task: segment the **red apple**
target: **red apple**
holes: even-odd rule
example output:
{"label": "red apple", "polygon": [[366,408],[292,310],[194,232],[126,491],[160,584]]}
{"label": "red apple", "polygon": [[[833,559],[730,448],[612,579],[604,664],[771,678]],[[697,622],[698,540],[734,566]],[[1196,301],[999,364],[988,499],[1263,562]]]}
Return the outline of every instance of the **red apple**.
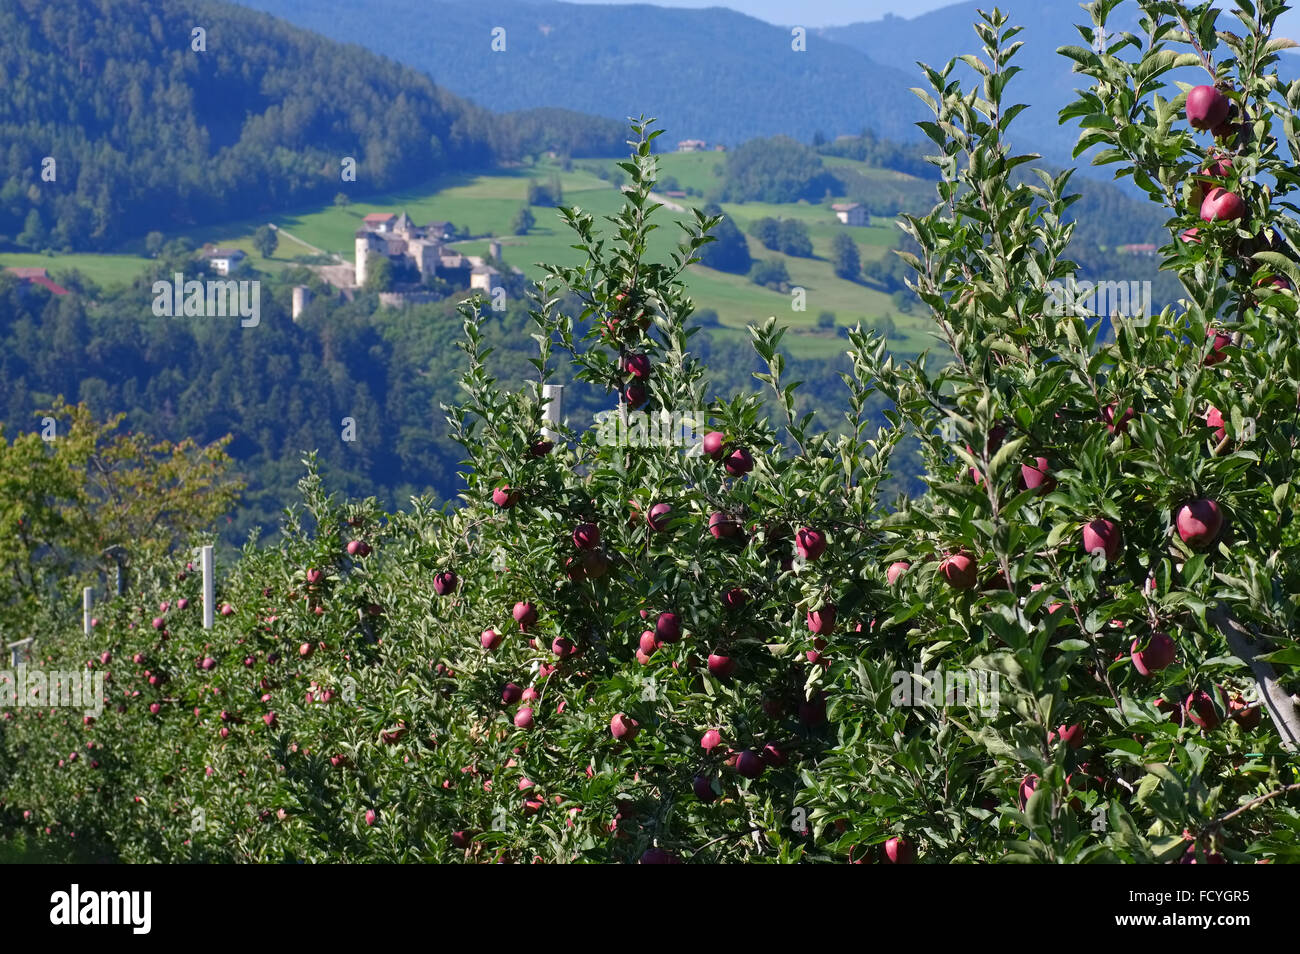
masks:
{"label": "red apple", "polygon": [[573,531],[572,538],[575,547],[581,550],[592,550],[600,545],[600,535],[598,527],[592,523],[582,523]]}
{"label": "red apple", "polygon": [[735,659],[726,655],[710,654],[707,660],[708,671],[716,678],[724,680],[729,679],[736,669],[737,663]]}
{"label": "red apple", "polygon": [[706,804],[711,803],[716,800],[717,795],[713,788],[712,781],[707,775],[698,775],[693,778],[692,786],[696,797]]}
{"label": "red apple", "polygon": [[836,619],[836,608],[834,604],[826,603],[821,609],[808,612],[806,620],[808,631],[819,635],[828,634],[834,630]]}
{"label": "red apple", "polygon": [[817,560],[825,551],[827,546],[827,540],[825,535],[822,531],[808,527],[804,527],[795,533],[795,548],[800,557],[807,561]]}
{"label": "red apple", "polygon": [[494,489],[492,496],[493,503],[499,508],[504,509],[509,509],[516,505],[519,498],[519,491],[511,489],[507,484]]}
{"label": "red apple", "polygon": [[941,563],[939,569],[940,574],[951,587],[964,590],[974,588],[977,583],[977,567],[973,558],[964,551],[947,556]]}
{"label": "red apple", "polygon": [[720,732],[716,729],[710,729],[705,732],[701,739],[701,745],[707,753],[711,753],[714,748],[721,744],[721,737]]}
{"label": "red apple", "polygon": [[704,454],[713,460],[717,461],[722,459],[726,440],[725,435],[720,432],[714,431],[706,434],[703,439],[702,443],[702,447]]}
{"label": "red apple", "polygon": [[723,512],[714,512],[709,516],[708,527],[709,531],[714,538],[719,539],[736,537],[740,530],[740,524]]}
{"label": "red apple", "polygon": [[161,630],[165,624],[165,620],[161,617],[153,617],[151,624],[155,630]]}
{"label": "red apple", "polygon": [[1082,724],[1073,724],[1059,726],[1056,733],[1061,742],[1065,743],[1070,749],[1078,749],[1084,744],[1085,738],[1084,728]]}
{"label": "red apple", "polygon": [[513,723],[517,728],[524,729],[530,729],[534,723],[534,713],[532,708],[528,707],[523,707],[518,710],[513,719]]}
{"label": "red apple", "polygon": [[1129,422],[1135,418],[1137,413],[1134,408],[1129,407],[1120,415],[1117,421],[1115,417],[1118,408],[1116,404],[1111,404],[1102,410],[1102,419],[1106,423],[1108,431],[1112,434],[1118,433],[1122,434],[1127,433]]}
{"label": "red apple", "polygon": [[635,409],[640,407],[648,400],[648,392],[645,386],[637,380],[627,385],[624,392],[624,396],[629,407]]}
{"label": "red apple", "polygon": [[458,586],[459,581],[455,571],[444,571],[435,575],[433,583],[435,593],[439,596],[445,596],[454,593]]}
{"label": "red apple", "polygon": [[916,860],[916,849],[905,837],[895,836],[887,840],[884,845],[884,855],[887,862],[893,864],[913,864]]}
{"label": "red apple", "polygon": [[516,683],[510,682],[503,687],[501,694],[502,704],[511,705],[521,700],[522,696],[522,690]]}
{"label": "red apple", "polygon": [[656,623],[655,632],[656,636],[661,643],[675,643],[681,639],[681,626],[678,616],[670,611],[659,615]]}
{"label": "red apple", "polygon": [[647,522],[651,529],[657,532],[661,532],[667,529],[672,508],[668,503],[659,503],[652,506],[649,511]]}
{"label": "red apple", "polygon": [[1198,689],[1189,694],[1184,704],[1184,709],[1189,720],[1206,731],[1211,731],[1220,725],[1222,718],[1213,698],[1209,693],[1202,689]]}
{"label": "red apple", "polygon": [[352,540],[347,545],[346,550],[349,555],[365,557],[369,555],[371,551],[370,545],[362,540]]}
{"label": "red apple", "polygon": [[536,608],[529,602],[525,601],[520,601],[514,605],[512,613],[513,617],[519,626],[522,632],[527,632],[530,627],[536,623],[538,616]]}
{"label": "red apple", "polygon": [[898,561],[891,564],[887,570],[887,582],[891,587],[896,583],[899,577],[910,568],[910,563],[903,561]]}
{"label": "red apple", "polygon": [[721,599],[724,609],[731,611],[739,610],[747,604],[749,597],[745,590],[738,588],[731,588],[723,592]]}
{"label": "red apple", "polygon": [[647,630],[642,633],[639,640],[639,651],[647,656],[653,655],[660,648],[661,644],[654,631]]}
{"label": "red apple", "polygon": [[1176,527],[1182,541],[1194,549],[1203,549],[1211,545],[1218,536],[1223,526],[1223,515],[1216,501],[1206,499],[1196,499],[1180,507],[1176,515]]}
{"label": "red apple", "polygon": [[1221,125],[1228,118],[1232,102],[1221,92],[1212,85],[1200,85],[1191,89],[1187,94],[1185,105],[1186,118],[1190,126],[1199,130],[1211,130]]}
{"label": "red apple", "polygon": [[365,822],[367,826],[373,826],[377,820],[377,812],[372,809],[368,809],[365,814]]}
{"label": "red apple", "polygon": [[1082,530],[1083,550],[1090,556],[1100,551],[1104,554],[1107,562],[1113,562],[1118,559],[1123,547],[1123,538],[1120,526],[1109,519],[1097,518],[1085,525]]}
{"label": "red apple", "polygon": [[1234,696],[1229,703],[1229,713],[1231,717],[1243,730],[1250,731],[1255,729],[1260,725],[1262,717],[1262,709],[1260,705],[1251,705],[1239,696]]}
{"label": "red apple", "polygon": [[1026,809],[1029,799],[1037,788],[1040,780],[1036,774],[1028,774],[1022,780],[1019,787],[1019,805],[1022,812]]}
{"label": "red apple", "polygon": [[751,780],[759,778],[766,768],[766,764],[759,753],[749,750],[740,752],[736,765],[737,771],[744,777]]}
{"label": "red apple", "polygon": [[1205,366],[1215,366],[1228,358],[1224,349],[1231,344],[1231,336],[1211,326],[1207,328],[1207,338],[1214,338],[1210,353],[1205,356],[1204,361]]}
{"label": "red apple", "polygon": [[541,439],[532,443],[529,448],[529,452],[532,457],[539,458],[548,455],[554,447],[554,443],[549,440]]}
{"label": "red apple", "polygon": [[1056,481],[1051,475],[1048,459],[1039,456],[1032,464],[1026,464],[1021,466],[1021,483],[1025,490],[1035,490],[1042,494],[1051,493],[1056,487]]}
{"label": "red apple", "polygon": [[649,358],[646,354],[640,353],[632,353],[627,355],[624,361],[624,370],[630,373],[637,378],[644,378],[649,375],[651,368],[651,363]]}
{"label": "red apple", "polygon": [[1224,419],[1222,414],[1215,406],[1210,406],[1205,415],[1205,422],[1207,427],[1214,430],[1214,440],[1218,443],[1223,441],[1226,436],[1226,428]]}
{"label": "red apple", "polygon": [[639,723],[634,719],[622,713],[618,713],[610,720],[610,730],[615,740],[631,742],[635,739],[639,731]]}
{"label": "red apple", "polygon": [[736,476],[742,476],[749,473],[753,468],[754,462],[751,454],[746,448],[737,448],[725,459],[724,468],[729,475]]}
{"label": "red apple", "polygon": [[768,766],[774,768],[779,768],[787,764],[787,758],[783,750],[775,744],[770,743],[765,745],[761,754],[763,759]]}
{"label": "red apple", "polygon": [[1208,191],[1200,207],[1200,218],[1206,222],[1229,221],[1236,221],[1242,219],[1246,214],[1246,205],[1237,194],[1220,187],[1215,187]]}
{"label": "red apple", "polygon": [[1139,639],[1132,642],[1130,651],[1134,666],[1142,676],[1149,676],[1153,673],[1164,669],[1174,662],[1176,655],[1176,645],[1172,638],[1164,632],[1156,631],[1151,634],[1144,649],[1139,649]]}
{"label": "red apple", "polygon": [[200,663],[200,668],[206,671],[209,671],[215,668],[217,664],[215,659],[211,657],[204,657]]}

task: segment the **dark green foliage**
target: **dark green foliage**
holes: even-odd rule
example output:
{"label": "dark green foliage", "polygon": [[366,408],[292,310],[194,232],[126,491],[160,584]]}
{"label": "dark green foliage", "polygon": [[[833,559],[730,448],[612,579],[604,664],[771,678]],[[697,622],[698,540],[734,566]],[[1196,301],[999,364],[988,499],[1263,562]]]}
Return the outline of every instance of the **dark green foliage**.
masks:
{"label": "dark green foliage", "polygon": [[[730,219],[724,217],[712,234],[716,240],[702,247],[699,254],[700,261],[704,266],[731,273],[743,274],[749,271],[752,261],[744,235]],[[722,212],[716,204],[710,203],[703,211],[708,215],[718,215]]]}
{"label": "dark green foliage", "polygon": [[859,252],[856,244],[846,232],[838,232],[832,240],[832,262],[835,273],[840,278],[856,282],[861,276],[861,265]]}

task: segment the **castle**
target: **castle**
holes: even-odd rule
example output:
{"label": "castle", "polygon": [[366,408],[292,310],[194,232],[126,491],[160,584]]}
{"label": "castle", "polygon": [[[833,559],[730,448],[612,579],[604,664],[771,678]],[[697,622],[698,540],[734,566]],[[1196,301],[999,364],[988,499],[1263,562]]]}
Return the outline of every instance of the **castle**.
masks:
{"label": "castle", "polygon": [[454,230],[449,222],[434,222],[417,228],[406,213],[399,214],[375,213],[364,216],[363,227],[355,233],[355,285],[362,288],[366,281],[368,259],[372,256],[386,256],[397,264],[413,265],[422,280],[430,276],[437,276],[457,285],[480,289],[490,295],[501,273],[480,257],[464,255],[445,244],[453,235]]}

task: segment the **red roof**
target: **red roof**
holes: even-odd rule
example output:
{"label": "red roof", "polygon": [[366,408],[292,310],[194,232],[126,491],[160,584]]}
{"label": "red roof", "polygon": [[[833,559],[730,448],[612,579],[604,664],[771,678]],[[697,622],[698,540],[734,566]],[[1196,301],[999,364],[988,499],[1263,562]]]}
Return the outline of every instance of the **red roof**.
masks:
{"label": "red roof", "polygon": [[385,221],[396,218],[395,214],[377,213],[366,214],[363,221]]}
{"label": "red roof", "polygon": [[46,277],[37,277],[25,280],[33,284],[37,284],[45,288],[55,295],[66,295],[71,292]]}
{"label": "red roof", "polygon": [[26,283],[36,284],[45,288],[55,295],[65,295],[71,292],[49,279],[45,268],[37,267],[11,267],[4,270]]}

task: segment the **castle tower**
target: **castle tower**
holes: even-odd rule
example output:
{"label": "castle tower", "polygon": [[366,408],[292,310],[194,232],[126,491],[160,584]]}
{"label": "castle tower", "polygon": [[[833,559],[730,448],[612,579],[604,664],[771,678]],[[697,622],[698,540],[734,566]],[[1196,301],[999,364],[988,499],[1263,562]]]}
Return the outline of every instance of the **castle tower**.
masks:
{"label": "castle tower", "polygon": [[355,237],[355,285],[363,288],[367,275],[366,268],[368,255],[370,247],[370,233],[365,230],[358,230]]}
{"label": "castle tower", "polygon": [[312,294],[309,288],[303,285],[295,285],[292,290],[292,320],[297,321],[312,298]]}

